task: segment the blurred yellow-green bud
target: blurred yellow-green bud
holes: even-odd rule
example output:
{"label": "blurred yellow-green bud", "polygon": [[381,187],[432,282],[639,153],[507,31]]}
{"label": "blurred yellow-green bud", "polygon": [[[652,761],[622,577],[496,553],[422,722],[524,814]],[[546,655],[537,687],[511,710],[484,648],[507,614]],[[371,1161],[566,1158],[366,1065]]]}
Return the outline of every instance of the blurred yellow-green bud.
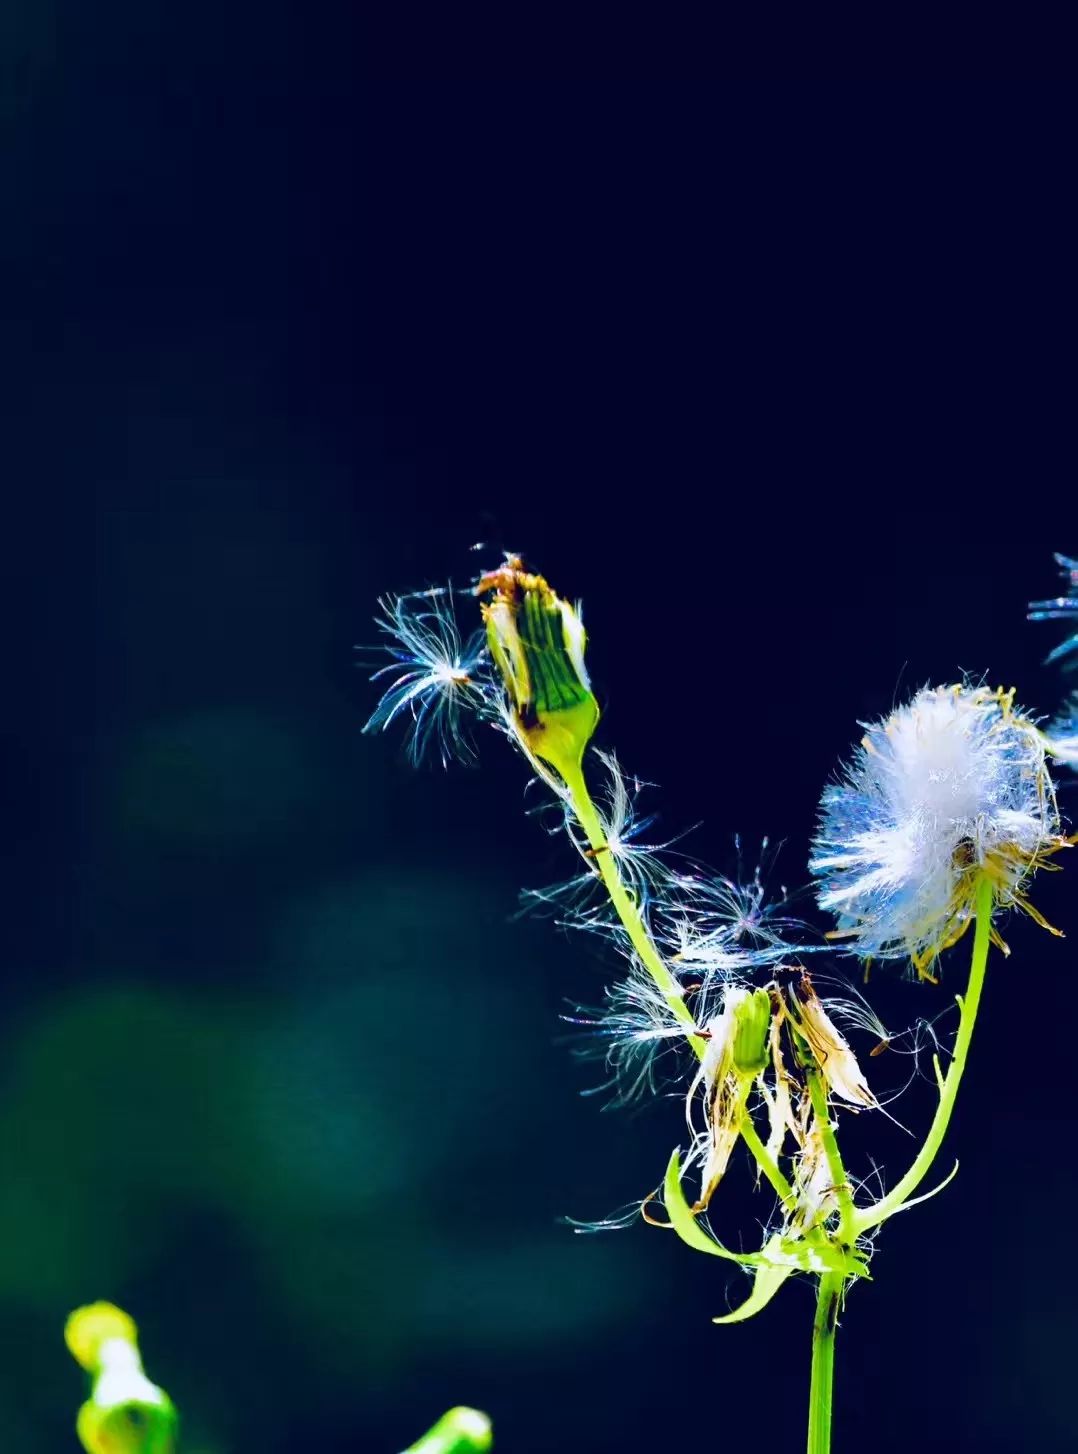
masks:
{"label": "blurred yellow-green bud", "polygon": [[492,1448],[491,1424],[488,1415],[467,1407],[457,1407],[450,1410],[416,1443],[407,1450],[405,1454],[482,1454]]}
{"label": "blurred yellow-green bud", "polygon": [[118,1340],[137,1347],[137,1328],[133,1320],[126,1312],[107,1302],[98,1302],[75,1310],[69,1317],[65,1327],[65,1341],[69,1350],[82,1367],[91,1374],[96,1374],[99,1368],[101,1349],[108,1342]]}
{"label": "blurred yellow-green bud", "polygon": [[480,577],[475,594],[487,597],[482,606],[490,650],[507,692],[515,728],[528,752],[553,766],[563,776],[579,767],[583,752],[598,723],[599,709],[591,690],[584,659],[586,636],[577,610],[555,594],[543,577],[525,571],[518,556],[509,556],[501,567]]}
{"label": "blurred yellow-green bud", "polygon": [[757,988],[736,1004],[734,1011],[735,1025],[731,1050],[734,1069],[742,1075],[759,1075],[766,1067],[770,1057],[770,1035],[772,1012],[772,1001],[768,990]]}
{"label": "blurred yellow-green bud", "polygon": [[91,1395],[79,1411],[75,1430],[87,1454],[174,1454],[178,1416],[168,1395],[145,1376],[138,1348],[136,1325],[126,1312],[104,1301],[75,1310],[67,1320],[64,1340],[75,1358],[91,1376]]}

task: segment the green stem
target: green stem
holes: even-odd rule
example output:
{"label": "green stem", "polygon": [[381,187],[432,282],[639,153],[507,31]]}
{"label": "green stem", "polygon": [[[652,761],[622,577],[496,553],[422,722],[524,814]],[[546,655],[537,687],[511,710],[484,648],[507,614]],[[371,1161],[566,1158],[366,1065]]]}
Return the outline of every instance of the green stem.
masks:
{"label": "green stem", "polygon": [[664,962],[647,930],[635,899],[622,880],[614,854],[610,851],[603,823],[588,791],[581,767],[561,767],[562,777],[574,811],[586,837],[614,909],[628,936],[633,947],[673,1015],[686,1029],[688,1041],[698,1058],[703,1060],[707,1042],[698,1034],[695,1019],[685,1002],[681,986]]}
{"label": "green stem", "polygon": [[756,1161],[761,1171],[776,1193],[788,1214],[792,1217],[796,1215],[797,1207],[796,1197],[793,1188],[784,1176],[760,1139],[747,1110],[743,1110],[739,1124],[739,1132]]}
{"label": "green stem", "polygon": [[990,939],[993,892],[991,882],[983,876],[976,889],[975,908],[976,914],[974,944],[966,996],[956,996],[960,1012],[959,1025],[949,1067],[939,1086],[939,1104],[927,1136],[911,1167],[889,1193],[874,1204],[855,1213],[853,1225],[855,1233],[859,1234],[878,1224],[896,1211],[912,1196],[930,1168],[946,1133],[965,1066],[983,988]]}
{"label": "green stem", "polygon": [[843,1282],[842,1273],[827,1273],[820,1276],[815,1317],[813,1323],[807,1454],[830,1454],[831,1442],[832,1400],[835,1335]]}
{"label": "green stem", "polygon": [[[621,879],[616,858],[609,848],[603,823],[587,788],[581,766],[571,767],[563,763],[559,769],[573,809],[584,833],[613,906],[639,958],[674,1016],[686,1029],[688,1042],[699,1059],[703,1060],[707,1041],[696,1033],[696,1021],[685,1002],[680,983],[667,967],[649,934],[634,898]],[[794,1190],[760,1140],[747,1111],[743,1111],[739,1126],[740,1135],[789,1215],[795,1215],[797,1204]],[[815,1240],[815,1233],[809,1232],[808,1240]]]}
{"label": "green stem", "polygon": [[[743,1105],[739,1123],[739,1133],[756,1161],[761,1172],[774,1190],[791,1221],[797,1218],[798,1208],[796,1193],[761,1140],[747,1109]],[[831,1240],[826,1230],[819,1226],[810,1226],[805,1228],[802,1234],[808,1244],[818,1246]]]}
{"label": "green stem", "polygon": [[855,1239],[855,1211],[850,1187],[831,1120],[826,1090],[820,1071],[806,1070],[806,1077],[816,1122],[819,1127],[833,1187],[836,1195],[839,1217],[837,1239],[843,1246],[852,1246]]}

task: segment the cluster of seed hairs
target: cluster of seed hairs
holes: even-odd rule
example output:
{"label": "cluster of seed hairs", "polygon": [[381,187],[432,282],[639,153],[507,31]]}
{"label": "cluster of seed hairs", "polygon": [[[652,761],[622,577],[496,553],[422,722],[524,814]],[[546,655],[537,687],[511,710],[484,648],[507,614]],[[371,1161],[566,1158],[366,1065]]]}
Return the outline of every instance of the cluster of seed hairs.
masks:
{"label": "cluster of seed hairs", "polygon": [[[552,831],[564,832],[578,857],[579,869],[567,881],[524,894],[526,907],[547,910],[563,926],[600,936],[617,949],[625,968],[596,1011],[581,1006],[564,1018],[589,1032],[577,1053],[603,1059],[606,1072],[591,1093],[602,1092],[612,1106],[679,1084],[692,1139],[685,1171],[698,1165],[704,1182],[696,1210],[704,1210],[738,1134],[724,1119],[736,1106],[721,1067],[720,1049],[738,1002],[765,978],[776,1016],[767,1066],[744,1092],[749,1113],[767,1117],[769,1145],[776,1156],[793,1136],[802,1220],[810,1203],[819,1202],[809,1219],[827,1214],[819,1136],[804,1087],[783,1058],[778,1026],[789,1021],[793,994],[779,985],[793,982],[786,968],[829,946],[795,911],[795,901],[782,886],[772,895],[768,885],[773,856],[765,839],[759,860],[745,877],[717,875],[685,854],[677,837],[655,838],[656,817],[640,807],[648,783],[626,773],[613,752],[589,746],[586,756],[602,833],[602,850],[594,848],[557,776],[540,769],[537,778],[554,818]],[[457,591],[448,588],[382,600],[380,623],[391,659],[376,675],[386,692],[366,726],[372,732],[404,718],[411,726],[410,756],[432,751],[443,761],[475,753],[470,724],[483,720],[504,728],[519,748],[522,735],[512,727],[503,684],[481,632],[464,633],[456,620]],[[611,859],[706,1048],[702,1063],[690,1057],[686,1023],[640,958],[607,893],[600,872],[599,851]],[[840,1024],[871,1035],[876,1045],[895,1042],[858,997],[847,995],[821,1002],[804,978],[804,1000],[826,1025],[833,1067],[853,1060]],[[513,565],[482,579],[509,593],[501,577],[516,570]],[[867,1089],[852,1098],[861,1109],[878,1105]]]}
{"label": "cluster of seed hairs", "polygon": [[451,585],[408,594],[381,597],[376,624],[383,636],[381,649],[391,659],[372,673],[371,680],[380,684],[383,692],[363,731],[383,730],[397,723],[404,724],[408,755],[414,765],[433,755],[446,767],[452,759],[470,760],[476,755],[471,723],[488,714],[498,695],[491,673],[485,635],[478,626],[467,634],[460,629],[455,610],[455,590]]}
{"label": "cluster of seed hairs", "polygon": [[[810,867],[818,904],[838,921],[829,935],[818,935],[796,912],[796,895],[768,892],[767,849],[748,878],[718,876],[692,860],[676,837],[654,835],[655,817],[639,807],[646,783],[626,773],[613,753],[590,745],[599,715],[584,661],[586,639],[579,611],[510,555],[467,592],[472,610],[479,595],[485,630],[461,631],[452,587],[381,600],[379,625],[390,661],[374,673],[384,693],[365,730],[407,722],[412,760],[474,756],[474,723],[500,727],[527,760],[556,832],[566,834],[579,864],[568,881],[525,894],[525,904],[614,945],[625,967],[598,1010],[579,1009],[564,1018],[589,1031],[587,1053],[603,1058],[609,1103],[624,1104],[677,1082],[688,1129],[688,1153],[672,1157],[661,1194],[671,1223],[690,1245],[768,1273],[737,1317],[756,1310],[792,1269],[852,1279],[863,1275],[873,1227],[912,1199],[939,1142],[874,1206],[858,1207],[837,1146],[834,1109],[886,1114],[846,1036],[870,1036],[869,1057],[904,1043],[915,1057],[931,1025],[891,1034],[856,991],[820,995],[826,976],[803,966],[825,948],[862,960],[901,959],[931,979],[940,955],[977,921],[982,971],[989,937],[1005,952],[991,912],[1016,908],[1051,929],[1027,897],[1027,880],[1065,845],[1046,754],[1078,762],[1078,694],[1049,734],[1015,707],[1013,693],[968,683],[924,689],[866,732],[852,760],[823,794]],[[758,1253],[732,1254],[700,1226],[739,1142],[775,1195],[778,1212]],[[1071,594],[1031,606],[1032,619],[1078,619],[1078,563],[1060,556]],[[1051,654],[1078,665],[1078,632]],[[936,1083],[944,1103],[944,1076],[934,1056]],[[652,1221],[648,1197],[637,1208]]]}
{"label": "cluster of seed hairs", "polygon": [[[825,946],[805,922],[793,915],[785,888],[772,899],[765,884],[768,843],[746,881],[715,874],[674,848],[683,835],[657,842],[647,840],[656,817],[639,809],[640,797],[649,784],[626,773],[612,752],[592,747],[588,751],[607,848],[654,939],[703,1021],[729,981]],[[510,729],[504,691],[482,629],[462,630],[457,605],[475,609],[475,587],[460,591],[450,586],[381,599],[377,622],[389,660],[372,674],[384,693],[363,729],[370,733],[403,723],[407,729],[407,750],[412,762],[431,756],[443,763],[476,757],[475,725],[486,723],[502,728],[519,747],[519,735]],[[548,803],[579,858],[580,870],[565,882],[524,893],[525,906],[551,911],[561,925],[601,935],[614,943],[630,962],[627,977],[608,992],[606,1008],[595,1016],[620,1100],[653,1083],[653,1062],[660,1051],[685,1040],[685,1025],[674,1019],[635,957],[602,886],[595,855],[554,775],[541,772],[539,785],[554,792]]]}
{"label": "cluster of seed hairs", "polygon": [[1050,620],[1062,620],[1074,625],[1076,630],[1053,649],[1045,660],[1049,663],[1059,661],[1072,668],[1078,667],[1078,560],[1057,553],[1055,559],[1068,586],[1068,595],[1030,603],[1028,609],[1028,620],[1036,622]]}
{"label": "cluster of seed hairs", "polygon": [[[1057,760],[1078,770],[1078,688],[1072,688],[1047,729],[1046,737],[1049,750]],[[1078,561],[1058,553],[1055,557],[1068,587],[1068,595],[1030,603],[1027,617],[1032,621],[1061,620],[1078,628]],[[1051,651],[1046,659],[1047,663],[1058,663],[1068,672],[1078,671],[1078,630],[1077,628]]]}

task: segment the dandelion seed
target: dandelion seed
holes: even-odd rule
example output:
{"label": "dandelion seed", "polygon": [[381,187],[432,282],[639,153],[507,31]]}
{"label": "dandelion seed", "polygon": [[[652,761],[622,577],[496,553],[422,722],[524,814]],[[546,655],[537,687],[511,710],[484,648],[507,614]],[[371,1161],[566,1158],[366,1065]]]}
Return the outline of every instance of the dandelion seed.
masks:
{"label": "dandelion seed", "polygon": [[630,1204],[604,1218],[586,1221],[567,1216],[560,1218],[561,1223],[570,1228],[575,1234],[586,1235],[602,1232],[625,1230],[642,1220],[648,1220],[647,1205],[659,1194],[657,1189],[646,1197]]}
{"label": "dandelion seed", "polygon": [[884,721],[870,726],[841,782],[825,790],[810,869],[818,881],[819,906],[838,915],[837,937],[846,940],[851,951],[863,957],[909,958],[920,974],[927,974],[940,952],[957,941],[972,923],[977,885],[988,880],[996,907],[1017,907],[1051,928],[1024,895],[1024,885],[1034,870],[1068,841],[1061,836],[1053,787],[1045,765],[1045,743],[1037,727],[1013,707],[1012,693],[965,686],[926,688]]}
{"label": "dandelion seed", "polygon": [[451,588],[380,599],[381,614],[376,623],[387,639],[382,648],[393,659],[372,674],[372,681],[393,678],[363,730],[367,732],[383,730],[402,716],[409,720],[409,756],[416,763],[432,748],[445,766],[452,756],[470,757],[475,753],[466,731],[468,715],[488,709],[493,687],[484,671],[487,661],[484,633],[479,629],[463,638],[455,617]]}
{"label": "dandelion seed", "polygon": [[558,921],[568,926],[614,931],[614,923],[599,868],[600,854],[609,854],[616,862],[622,879],[641,913],[647,917],[653,901],[664,903],[680,883],[679,871],[662,857],[681,834],[662,843],[643,843],[642,836],[655,823],[655,815],[640,815],[636,800],[644,784],[638,779],[628,779],[614,754],[595,748],[587,760],[601,763],[607,779],[596,795],[596,807],[604,834],[601,848],[591,847],[570,804],[561,799],[562,816],[560,822],[586,866],[583,872],[560,884],[525,891],[524,897],[530,904],[552,909],[561,916]]}
{"label": "dandelion seed", "polygon": [[783,887],[774,898],[769,896],[759,865],[746,883],[696,870],[677,874],[665,899],[659,905],[662,921],[658,928],[671,955],[682,968],[718,978],[745,973],[749,968],[771,964],[820,947],[805,943],[811,932],[807,924],[786,912],[790,899]]}
{"label": "dandelion seed", "polygon": [[592,861],[600,851],[609,852],[618,863],[624,879],[643,911],[652,896],[668,890],[677,880],[677,871],[660,857],[683,834],[659,844],[644,843],[641,836],[655,823],[655,814],[639,815],[635,803],[643,785],[639,779],[633,779],[631,787],[615,755],[597,748],[593,755],[602,763],[607,775],[606,784],[600,795],[599,809],[606,837],[604,849],[595,851],[577,837],[576,844],[583,857]]}
{"label": "dandelion seed", "polygon": [[587,1027],[592,1033],[592,1043],[575,1047],[580,1059],[603,1058],[609,1077],[601,1084],[584,1091],[585,1096],[611,1092],[610,1106],[626,1106],[657,1089],[659,1078],[658,1063],[665,1052],[685,1044],[686,1026],[674,1017],[667,1002],[642,967],[634,963],[627,977],[608,990],[604,1007],[595,1013],[581,1009],[574,1015],[563,1017],[570,1023]]}
{"label": "dandelion seed", "polygon": [[[1061,620],[1071,623],[1078,623],[1078,561],[1057,553],[1055,559],[1061,569],[1061,573],[1069,585],[1069,595],[1030,603],[1028,609],[1028,619],[1032,621]],[[1067,657],[1078,650],[1078,630],[1051,651],[1045,661],[1050,662]],[[1072,660],[1068,665],[1076,664]]]}
{"label": "dandelion seed", "polygon": [[820,1000],[826,1012],[837,1025],[860,1032],[870,1037],[876,1044],[871,1053],[875,1054],[892,1045],[899,1036],[886,1027],[875,1010],[863,995],[843,981],[822,978],[814,973],[813,978],[814,988],[817,983],[834,983],[842,985],[842,993],[835,995],[821,995]]}
{"label": "dandelion seed", "polygon": [[1054,758],[1078,770],[1078,691],[1074,691],[1061,711],[1051,723],[1045,735],[1047,749]]}

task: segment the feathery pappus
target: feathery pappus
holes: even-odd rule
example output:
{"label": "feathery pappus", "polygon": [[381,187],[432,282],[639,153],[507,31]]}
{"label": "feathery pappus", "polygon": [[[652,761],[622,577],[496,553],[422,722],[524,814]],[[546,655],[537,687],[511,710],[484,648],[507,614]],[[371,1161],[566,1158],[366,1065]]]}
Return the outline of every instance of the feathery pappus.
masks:
{"label": "feathery pappus", "polygon": [[407,723],[408,754],[414,764],[432,750],[445,766],[452,757],[469,757],[474,753],[467,730],[469,715],[489,709],[494,689],[489,674],[485,635],[480,627],[463,634],[456,618],[453,587],[380,598],[376,623],[385,638],[381,648],[392,659],[373,673],[370,680],[383,683],[383,694],[363,729],[367,733],[385,729],[401,718]]}
{"label": "feathery pappus", "polygon": [[938,955],[962,936],[972,922],[977,884],[988,878],[996,907],[1017,907],[1050,929],[1023,892],[1027,879],[1052,854],[1065,845],[1042,734],[1032,720],[1015,708],[1012,693],[962,685],[924,688],[905,706],[868,728],[841,780],[824,791],[810,870],[818,882],[818,903],[839,918],[834,936],[863,958],[908,958],[921,974],[929,974]]}
{"label": "feathery pappus", "polygon": [[[1031,621],[1061,620],[1078,627],[1078,560],[1058,553],[1054,557],[1069,588],[1068,595],[1029,603],[1027,619]],[[1078,629],[1051,651],[1046,659],[1048,663],[1067,658],[1066,666],[1075,667],[1078,663],[1078,633]]]}

